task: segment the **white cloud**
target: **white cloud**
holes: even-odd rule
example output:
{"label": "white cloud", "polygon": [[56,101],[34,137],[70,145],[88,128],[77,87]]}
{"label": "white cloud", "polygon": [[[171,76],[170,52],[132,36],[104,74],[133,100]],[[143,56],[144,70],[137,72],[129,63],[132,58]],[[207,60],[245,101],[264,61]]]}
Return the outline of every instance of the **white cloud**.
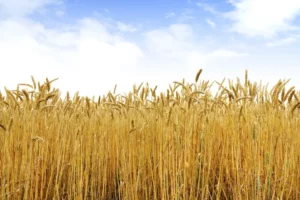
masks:
{"label": "white cloud", "polygon": [[206,23],[212,27],[213,28],[217,27],[216,26],[215,22],[210,19],[208,19],[207,18]]}
{"label": "white cloud", "polygon": [[7,87],[11,88],[15,88],[16,84],[30,79],[31,75],[42,81],[47,77],[52,78],[60,77],[58,82],[61,89],[73,92],[78,90],[87,95],[103,94],[113,87],[117,80],[123,80],[124,88],[131,86],[130,76],[128,76],[128,84],[124,83],[126,79],[126,74],[134,70],[138,62],[143,56],[142,50],[135,44],[127,41],[122,38],[111,33],[98,21],[86,18],[77,23],[77,25],[66,30],[54,29],[47,29],[42,24],[26,19],[0,21],[0,53],[1,57],[0,64],[3,68],[5,72],[0,74],[0,78]]}
{"label": "white cloud", "polygon": [[0,16],[4,16],[3,15],[6,17],[9,16],[18,17],[25,16],[31,14],[36,11],[40,9],[42,9],[46,6],[50,4],[61,4],[62,2],[62,0],[29,0],[31,1],[25,0],[0,0]]}
{"label": "white cloud", "polygon": [[138,29],[133,26],[129,24],[126,24],[121,22],[117,22],[117,26],[120,31],[125,32],[136,32],[137,30]]}
{"label": "white cloud", "polygon": [[[0,90],[5,85],[10,89],[14,89],[17,83],[29,82],[32,74],[37,80],[43,81],[45,77],[52,79],[59,76],[59,80],[53,85],[65,91],[67,90],[72,92],[79,91],[81,95],[86,95],[90,96],[104,94],[113,89],[114,85],[118,83],[117,92],[128,92],[132,87],[133,83],[149,82],[151,86],[159,85],[158,91],[163,91],[172,81],[185,79],[193,82],[195,74],[200,68],[204,68],[203,79],[220,80],[226,76],[242,76],[245,67],[257,65],[256,71],[248,68],[252,77],[265,78],[266,74],[270,77],[270,70],[273,66],[277,67],[272,79],[276,79],[282,75],[279,71],[277,61],[268,62],[260,57],[252,57],[233,49],[224,48],[206,49],[204,41],[197,41],[197,32],[188,24],[174,24],[167,27],[147,32],[144,36],[145,47],[111,32],[98,20],[86,18],[70,26],[66,26],[62,29],[49,29],[37,22],[26,19],[0,21],[0,56],[1,54],[0,65],[5,73],[0,73]],[[270,66],[265,68],[261,71],[262,66]]]}
{"label": "white cloud", "polygon": [[150,31],[144,34],[145,46],[128,40],[122,36],[109,30],[108,27],[117,26],[111,29],[118,28],[118,24],[114,21],[108,26],[95,19],[85,18],[71,25],[61,24],[60,28],[46,28],[42,23],[23,17],[0,20],[0,66],[3,66],[5,73],[0,73],[0,90],[4,85],[13,90],[19,82],[29,82],[32,74],[37,80],[42,81],[47,77],[51,79],[58,77],[60,78],[54,85],[64,91],[69,91],[73,93],[78,90],[83,95],[97,95],[104,94],[113,89],[114,85],[118,84],[118,92],[128,92],[132,87],[133,83],[149,82],[151,86],[159,85],[159,91],[165,88],[175,80],[191,77],[192,79],[200,67],[204,68],[220,60],[229,59],[239,55],[233,52],[228,52],[224,49],[220,52],[203,50],[204,45],[196,40],[196,34],[191,26],[186,24],[174,24],[164,28]]}
{"label": "white cloud", "polygon": [[235,8],[235,10],[226,14],[226,16],[233,20],[234,22],[232,29],[237,32],[249,36],[255,36],[272,37],[276,35],[281,32],[289,32],[295,30],[299,30],[299,27],[295,26],[293,22],[300,13],[300,0],[247,0],[233,1],[229,1]]}
{"label": "white cloud", "polygon": [[166,28],[151,31],[146,34],[146,40],[147,46],[149,50],[158,55],[162,55],[167,56],[172,59],[178,59],[179,56],[183,59],[189,59],[194,57],[195,55],[199,57],[203,60],[212,60],[218,58],[231,58],[243,56],[246,56],[247,54],[234,51],[235,50],[229,50],[225,48],[220,48],[213,50],[200,50],[205,47],[195,40],[196,38],[196,34],[191,26],[186,24],[174,24]]}
{"label": "white cloud", "polygon": [[226,63],[230,63],[230,60],[246,56],[248,54],[237,52],[233,50],[227,50],[226,48],[222,48],[214,50],[205,49],[205,42],[196,40],[196,34],[191,26],[186,24],[174,24],[166,28],[151,31],[147,33],[145,38],[148,49],[152,54],[148,61],[144,62],[148,64],[146,68],[152,69],[150,68],[159,69],[156,74],[166,74],[162,81],[160,81],[160,85],[168,85],[165,83],[170,83],[175,80],[180,80],[184,77],[193,80],[195,73],[201,68],[211,71],[209,78],[218,79],[221,77],[223,78],[224,74],[220,74],[218,78],[215,72],[213,73],[214,67],[218,65],[226,65]]}
{"label": "white cloud", "polygon": [[173,12],[170,12],[166,14],[165,17],[166,18],[171,18],[176,16],[177,15]]}
{"label": "white cloud", "polygon": [[[135,43],[131,42],[120,36],[109,31],[102,23],[95,19],[85,18],[76,23],[71,26],[66,26],[62,29],[57,28],[53,29],[48,29],[38,22],[27,19],[11,19],[0,21],[0,54],[2,59],[0,59],[0,66],[5,66],[5,73],[0,74],[1,83],[0,88],[2,90],[4,85],[13,90],[17,84],[21,82],[30,82],[30,76],[33,75],[37,80],[42,81],[47,77],[51,79],[58,77],[60,78],[55,85],[64,91],[80,91],[82,95],[94,95],[105,94],[108,90],[112,90],[115,84],[118,84],[118,92],[123,91],[129,91],[134,83],[147,82],[159,85],[161,89],[174,81],[182,78],[191,71],[191,67],[196,64],[185,65],[190,48],[188,43],[193,40],[194,34],[190,26],[182,24],[174,24],[163,30],[155,30],[145,34],[145,40],[148,45],[149,49],[143,49]],[[166,49],[166,54],[155,54],[155,52],[164,52]],[[177,69],[172,72],[169,70],[175,67]],[[146,55],[144,51],[153,52]],[[192,69],[194,74],[197,69]],[[181,71],[179,74],[177,70]]]}
{"label": "white cloud", "polygon": [[212,5],[205,3],[202,2],[198,2],[196,5],[201,8],[205,11],[215,15],[219,14],[219,13]]}
{"label": "white cloud", "polygon": [[192,41],[194,37],[194,34],[192,29],[191,26],[184,24],[173,24],[167,28],[154,30],[150,31],[145,35],[146,37],[146,43],[148,47],[149,50],[153,53],[158,55],[171,56],[176,56],[178,55],[174,52],[183,52],[189,49],[189,41]]}
{"label": "white cloud", "polygon": [[170,34],[171,32],[173,36],[174,35],[177,39],[182,40],[188,40],[193,38],[194,33],[192,27],[188,25],[184,24],[174,24],[169,27]]}
{"label": "white cloud", "polygon": [[266,43],[265,46],[270,47],[276,47],[288,45],[293,43],[297,41],[299,39],[295,36],[290,36],[292,37],[282,38],[284,39],[279,39],[269,42]]}

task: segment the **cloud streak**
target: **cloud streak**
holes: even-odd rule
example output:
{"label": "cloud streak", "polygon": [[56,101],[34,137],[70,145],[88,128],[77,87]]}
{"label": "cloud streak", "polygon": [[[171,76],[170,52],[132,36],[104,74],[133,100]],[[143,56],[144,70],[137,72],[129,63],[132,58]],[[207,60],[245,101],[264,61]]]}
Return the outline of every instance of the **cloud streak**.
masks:
{"label": "cloud streak", "polygon": [[216,27],[216,23],[210,19],[207,19],[206,22],[210,27],[215,28]]}

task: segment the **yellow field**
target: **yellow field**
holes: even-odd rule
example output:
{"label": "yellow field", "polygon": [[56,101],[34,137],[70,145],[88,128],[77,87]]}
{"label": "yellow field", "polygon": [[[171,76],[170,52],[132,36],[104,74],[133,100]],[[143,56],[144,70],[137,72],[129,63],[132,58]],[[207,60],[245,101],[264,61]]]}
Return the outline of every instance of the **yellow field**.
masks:
{"label": "yellow field", "polygon": [[[280,81],[270,90],[260,84],[250,82],[246,74],[242,81],[211,82],[200,80],[201,69],[194,83],[184,81],[172,83],[165,93],[156,94],[156,88],[151,88],[146,84],[137,86],[126,96],[118,95],[113,92],[98,99],[91,99],[77,95],[61,97],[59,90],[51,87],[52,82],[47,79],[44,84],[38,84],[34,81],[29,85],[20,84],[16,90],[8,90],[0,96],[0,199],[70,199],[126,199],[130,200],[167,199],[300,199],[300,111],[299,92],[286,86],[287,81]],[[211,95],[211,84],[220,85],[217,95]]]}

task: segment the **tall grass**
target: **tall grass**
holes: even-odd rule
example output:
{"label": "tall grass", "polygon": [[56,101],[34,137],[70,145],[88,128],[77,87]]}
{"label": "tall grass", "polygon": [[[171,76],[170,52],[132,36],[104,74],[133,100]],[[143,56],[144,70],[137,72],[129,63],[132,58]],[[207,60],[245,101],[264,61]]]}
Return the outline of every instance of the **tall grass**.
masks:
{"label": "tall grass", "polygon": [[[0,97],[0,199],[146,199],[300,199],[300,145],[299,92],[293,88],[286,88],[287,81],[280,81],[269,91],[265,85],[250,82],[246,72],[244,84],[238,78],[236,82],[212,82],[201,80],[199,70],[194,83],[174,82],[166,92],[158,94],[156,88],[151,88],[148,84],[136,86],[125,96],[111,92],[97,99],[80,96],[76,94],[72,97],[68,94],[63,99],[58,89],[52,88],[52,81],[47,80],[42,84],[38,83],[32,78],[33,84],[19,84],[16,90],[6,90]],[[217,94],[213,95],[210,88],[216,83],[219,87]]]}

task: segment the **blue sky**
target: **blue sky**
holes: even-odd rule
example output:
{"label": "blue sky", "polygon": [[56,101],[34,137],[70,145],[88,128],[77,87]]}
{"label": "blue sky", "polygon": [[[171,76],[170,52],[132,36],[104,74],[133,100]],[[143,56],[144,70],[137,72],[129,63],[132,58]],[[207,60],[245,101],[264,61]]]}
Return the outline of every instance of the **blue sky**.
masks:
{"label": "blue sky", "polygon": [[32,74],[37,80],[42,81],[47,77],[51,79],[60,77],[55,86],[64,91],[68,90],[73,93],[79,90],[82,95],[95,96],[106,93],[118,84],[118,92],[128,92],[134,83],[149,82],[151,86],[158,85],[161,90],[167,87],[169,83],[184,78],[191,83],[200,67],[204,69],[202,79],[217,80],[221,81],[224,77],[229,78],[243,77],[244,71],[248,68],[251,80],[274,83],[280,79],[291,79],[290,84],[300,88],[299,70],[300,62],[300,17],[300,0],[294,0],[218,0],[172,0],[132,1],[111,0],[107,1],[75,0],[0,0],[0,64],[2,71],[0,75],[0,91],[5,86],[11,89],[15,88],[16,84],[23,82],[29,82]]}

